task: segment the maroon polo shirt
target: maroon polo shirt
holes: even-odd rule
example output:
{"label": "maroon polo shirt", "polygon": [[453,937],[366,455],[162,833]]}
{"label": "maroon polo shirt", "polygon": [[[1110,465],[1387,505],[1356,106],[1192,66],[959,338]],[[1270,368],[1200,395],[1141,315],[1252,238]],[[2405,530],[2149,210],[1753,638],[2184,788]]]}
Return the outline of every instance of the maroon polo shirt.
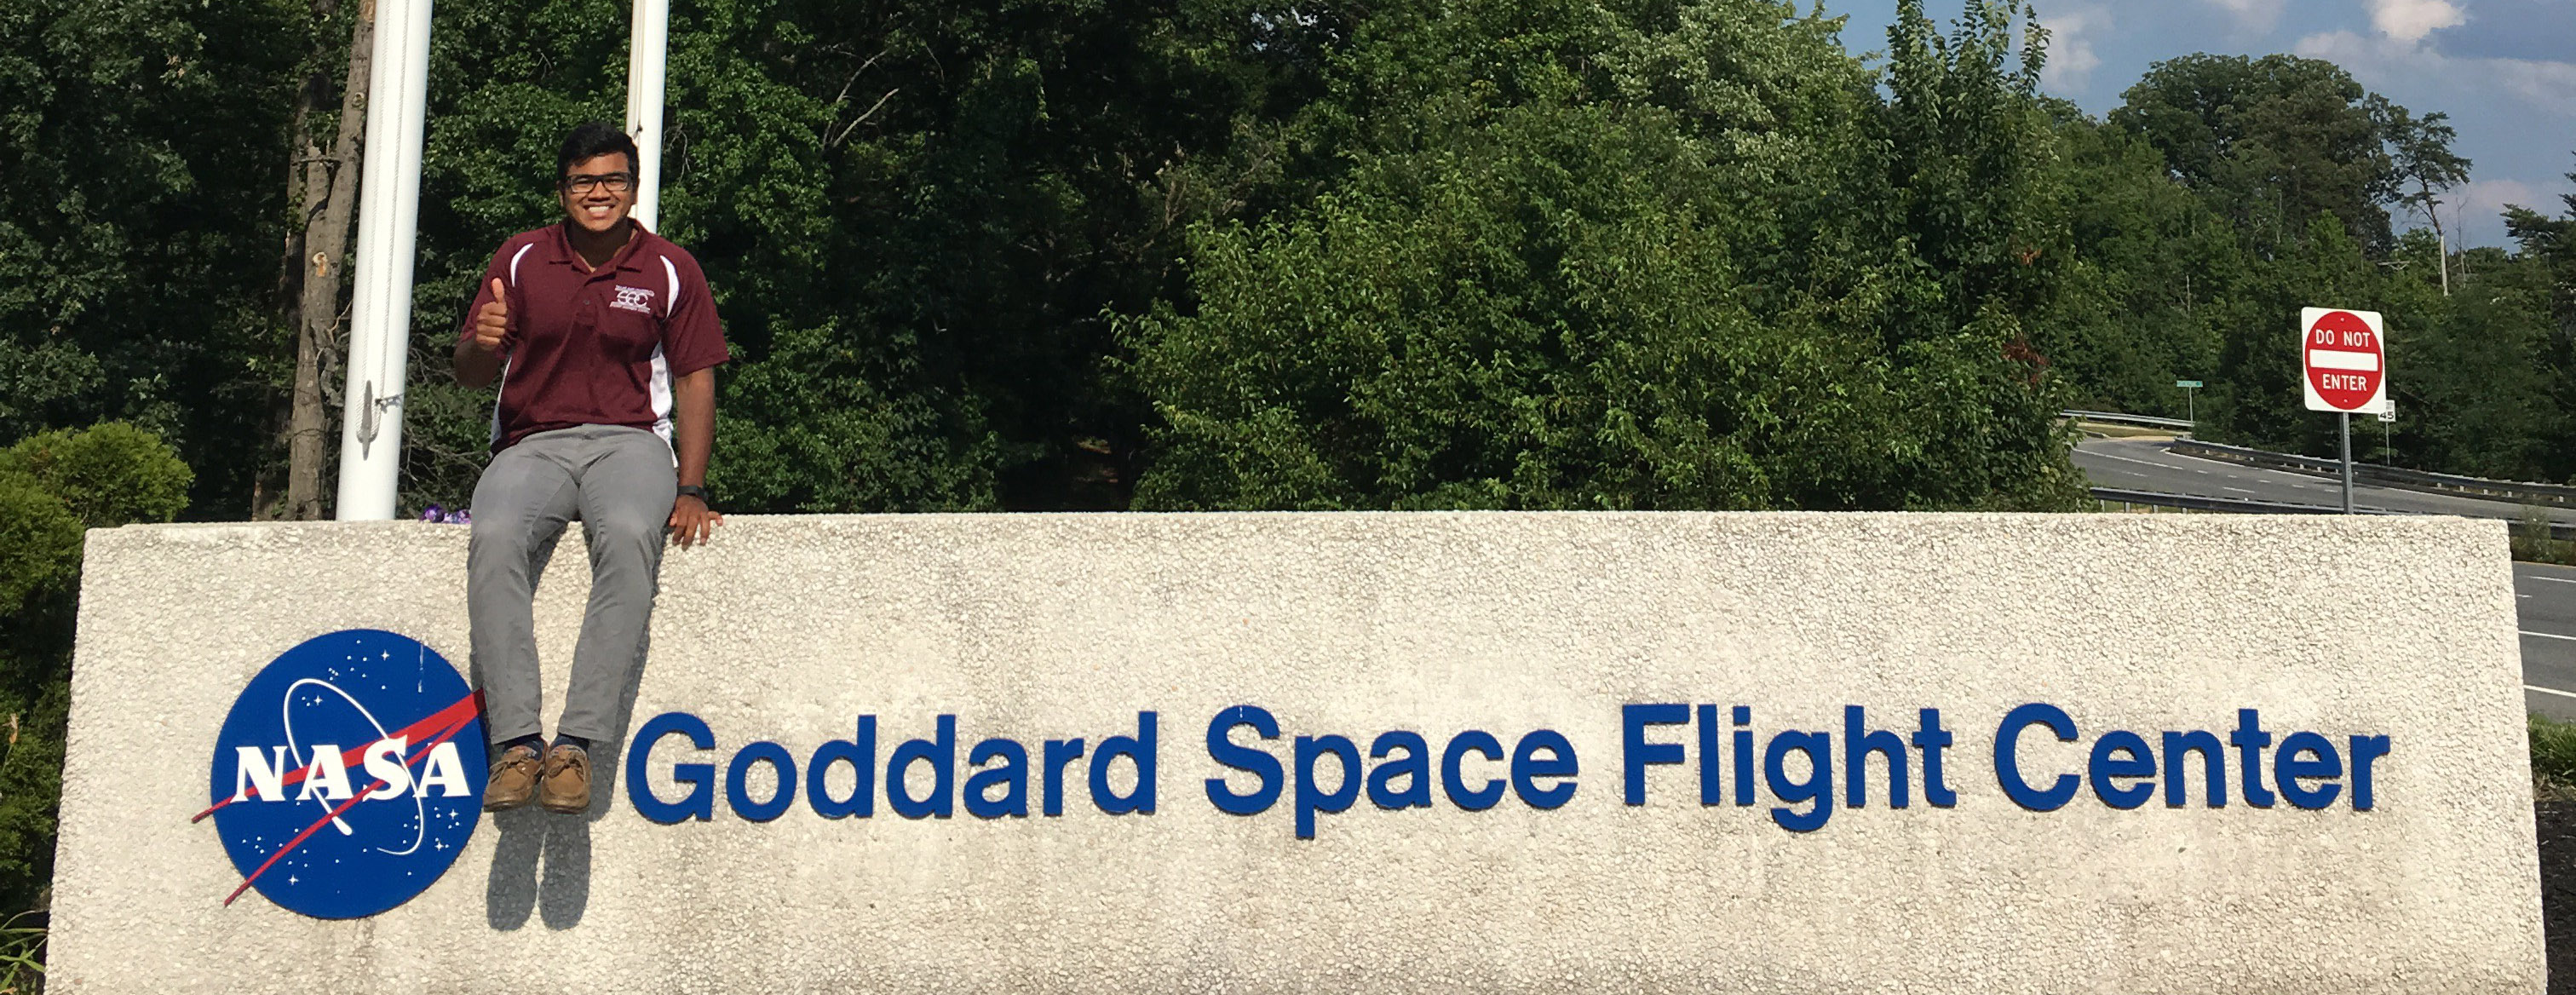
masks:
{"label": "maroon polo shirt", "polygon": [[498,278],[507,289],[508,320],[501,388],[493,421],[491,450],[496,453],[537,432],[588,425],[620,425],[651,430],[671,441],[672,381],[726,361],[730,355],[701,268],[685,250],[636,224],[633,237],[608,263],[594,270],[577,256],[559,223],[511,237],[496,252],[469,306],[459,341],[473,337],[473,315],[492,299],[491,281]]}

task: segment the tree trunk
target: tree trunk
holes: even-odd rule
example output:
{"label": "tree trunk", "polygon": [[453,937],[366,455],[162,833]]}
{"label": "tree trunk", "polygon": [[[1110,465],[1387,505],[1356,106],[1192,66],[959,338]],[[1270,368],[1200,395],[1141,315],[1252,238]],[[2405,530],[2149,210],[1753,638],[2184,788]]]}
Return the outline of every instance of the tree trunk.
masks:
{"label": "tree trunk", "polygon": [[2437,202],[2428,213],[2436,231],[2441,293],[2447,298],[2451,292],[2448,274],[2448,260],[2447,235],[2439,219]]}
{"label": "tree trunk", "polygon": [[287,429],[289,462],[285,517],[299,520],[321,519],[323,511],[321,494],[328,428],[322,388],[326,356],[338,356],[342,309],[340,298],[353,217],[372,57],[374,0],[362,0],[354,22],[334,145],[327,158],[316,151],[304,156],[304,225],[299,263],[302,288],[296,308],[296,370]]}

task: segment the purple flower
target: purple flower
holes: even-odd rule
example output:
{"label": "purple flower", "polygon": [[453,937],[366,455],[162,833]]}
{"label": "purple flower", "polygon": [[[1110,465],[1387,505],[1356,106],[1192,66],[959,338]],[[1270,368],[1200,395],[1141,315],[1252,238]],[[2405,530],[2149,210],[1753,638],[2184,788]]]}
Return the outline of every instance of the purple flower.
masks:
{"label": "purple flower", "polygon": [[438,523],[445,519],[440,505],[430,504],[425,509],[420,517],[421,522]]}

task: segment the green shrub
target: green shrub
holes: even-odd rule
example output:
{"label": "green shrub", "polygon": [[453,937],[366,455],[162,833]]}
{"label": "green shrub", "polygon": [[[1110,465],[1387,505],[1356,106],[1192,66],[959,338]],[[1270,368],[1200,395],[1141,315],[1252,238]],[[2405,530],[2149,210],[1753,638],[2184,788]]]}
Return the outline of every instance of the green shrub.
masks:
{"label": "green shrub", "polygon": [[52,871],[83,529],[172,520],[184,507],[193,474],[168,445],[149,432],[117,422],[82,430],[41,432],[0,450],[0,920],[0,995],[22,988],[41,946],[42,927],[4,918],[10,913],[44,909]]}
{"label": "green shrub", "polygon": [[0,452],[0,476],[19,474],[32,478],[88,527],[111,527],[136,522],[167,522],[184,509],[193,474],[170,446],[150,432],[119,422],[108,422],[82,430],[58,430],[31,436]]}
{"label": "green shrub", "polygon": [[2519,520],[2512,526],[2510,543],[2513,560],[2576,566],[2576,543],[2554,538],[2552,523],[2547,509],[2537,506],[2526,506]]}
{"label": "green shrub", "polygon": [[2542,800],[2576,800],[2576,723],[2560,722],[2538,714],[2531,714],[2528,719],[2529,744],[2536,797]]}
{"label": "green shrub", "polygon": [[83,534],[82,524],[61,501],[29,476],[0,469],[0,617],[17,612],[31,597],[67,582],[77,565]]}

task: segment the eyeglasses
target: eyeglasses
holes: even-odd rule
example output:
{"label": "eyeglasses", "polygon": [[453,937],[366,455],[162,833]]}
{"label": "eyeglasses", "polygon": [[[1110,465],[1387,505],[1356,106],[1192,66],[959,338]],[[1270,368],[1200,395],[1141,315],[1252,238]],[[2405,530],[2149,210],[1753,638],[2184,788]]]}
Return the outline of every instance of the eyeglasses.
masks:
{"label": "eyeglasses", "polygon": [[635,181],[633,174],[621,172],[600,175],[580,174],[564,177],[561,185],[569,192],[576,195],[587,194],[604,185],[609,192],[616,194],[625,194],[633,188]]}

